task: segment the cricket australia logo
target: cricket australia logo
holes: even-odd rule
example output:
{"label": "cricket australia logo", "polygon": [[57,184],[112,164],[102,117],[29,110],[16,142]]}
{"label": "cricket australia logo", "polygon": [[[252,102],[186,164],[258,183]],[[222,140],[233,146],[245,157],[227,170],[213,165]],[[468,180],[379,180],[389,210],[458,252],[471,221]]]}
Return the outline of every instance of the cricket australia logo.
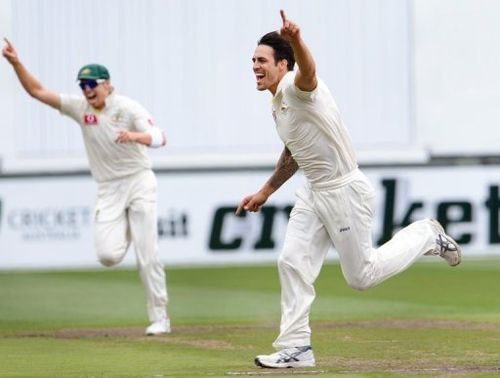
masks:
{"label": "cricket australia logo", "polygon": [[98,119],[96,115],[92,113],[86,113],[84,116],[83,120],[85,125],[88,126],[97,125],[98,123]]}

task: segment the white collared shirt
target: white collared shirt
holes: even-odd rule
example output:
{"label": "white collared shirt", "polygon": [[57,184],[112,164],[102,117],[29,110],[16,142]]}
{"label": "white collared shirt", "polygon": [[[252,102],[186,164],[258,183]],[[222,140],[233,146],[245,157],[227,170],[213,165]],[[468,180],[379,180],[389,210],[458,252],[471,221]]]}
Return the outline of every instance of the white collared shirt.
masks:
{"label": "white collared shirt", "polygon": [[290,71],[282,79],[273,98],[273,116],[275,120],[278,134],[289,150],[311,185],[327,182],[338,178],[356,169],[357,163],[355,154],[349,134],[342,121],[336,104],[327,86],[319,78],[317,87],[312,92],[305,92],[296,87],[294,81],[296,72]]}
{"label": "white collared shirt", "polygon": [[151,116],[140,104],[126,97],[111,93],[106,99],[106,106],[100,111],[91,107],[83,96],[61,94],[61,113],[70,117],[80,125],[92,175],[97,182],[105,182],[135,174],[142,170],[151,169],[151,162],[147,154],[147,146],[137,143],[130,143],[120,144],[115,142],[118,129],[125,129],[131,131],[145,131],[149,127],[153,126]]}

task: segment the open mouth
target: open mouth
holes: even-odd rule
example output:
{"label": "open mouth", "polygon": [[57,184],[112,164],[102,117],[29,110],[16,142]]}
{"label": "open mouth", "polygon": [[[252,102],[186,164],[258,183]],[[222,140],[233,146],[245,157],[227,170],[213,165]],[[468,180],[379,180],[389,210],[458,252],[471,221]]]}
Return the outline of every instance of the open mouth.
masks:
{"label": "open mouth", "polygon": [[86,97],[88,101],[92,101],[96,99],[97,98],[97,94],[94,93],[86,95]]}
{"label": "open mouth", "polygon": [[258,84],[261,83],[265,76],[263,73],[257,73],[255,74],[256,80]]}

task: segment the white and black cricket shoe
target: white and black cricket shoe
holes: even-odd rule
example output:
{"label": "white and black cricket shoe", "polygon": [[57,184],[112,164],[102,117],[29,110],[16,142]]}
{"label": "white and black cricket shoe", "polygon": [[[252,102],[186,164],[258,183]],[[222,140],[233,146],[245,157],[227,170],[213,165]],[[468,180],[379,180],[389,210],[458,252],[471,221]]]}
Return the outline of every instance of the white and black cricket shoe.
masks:
{"label": "white and black cricket shoe", "polygon": [[152,323],[151,324],[145,331],[146,335],[151,336],[166,334],[171,332],[171,326],[170,319],[168,318],[163,318],[159,320]]}
{"label": "white and black cricket shoe", "polygon": [[436,241],[437,248],[441,257],[447,261],[450,266],[455,266],[461,263],[461,249],[457,243],[449,236],[445,234],[438,234]]}
{"label": "white and black cricket shoe", "polygon": [[296,347],[284,349],[269,355],[258,355],[255,359],[255,364],[260,367],[267,368],[285,368],[308,367],[315,367],[315,358],[311,346],[304,346],[302,347]]}
{"label": "white and black cricket shoe", "polygon": [[461,260],[461,248],[455,240],[445,233],[444,229],[441,225],[437,220],[432,219],[430,220],[435,227],[437,231],[436,244],[435,249],[428,252],[427,254],[437,255],[443,258],[452,267],[460,264]]}

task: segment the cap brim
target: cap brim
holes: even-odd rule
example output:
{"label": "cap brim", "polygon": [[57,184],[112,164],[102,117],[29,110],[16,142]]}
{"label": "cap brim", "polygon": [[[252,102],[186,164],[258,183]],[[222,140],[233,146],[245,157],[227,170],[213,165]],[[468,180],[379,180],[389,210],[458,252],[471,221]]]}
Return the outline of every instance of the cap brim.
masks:
{"label": "cap brim", "polygon": [[109,80],[106,78],[100,77],[89,75],[82,75],[77,78],[77,82],[79,80],[96,80],[100,79]]}

